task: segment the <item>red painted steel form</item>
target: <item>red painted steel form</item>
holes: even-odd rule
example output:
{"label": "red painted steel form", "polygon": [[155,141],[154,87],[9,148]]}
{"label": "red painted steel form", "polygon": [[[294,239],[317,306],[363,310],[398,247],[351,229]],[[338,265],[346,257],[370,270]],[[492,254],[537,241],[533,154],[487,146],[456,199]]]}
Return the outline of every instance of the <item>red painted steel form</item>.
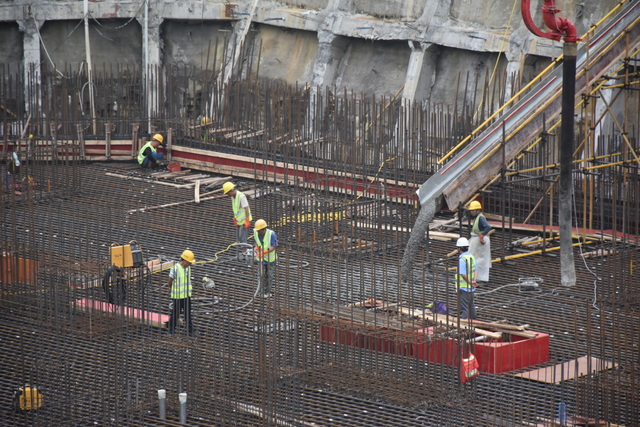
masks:
{"label": "red painted steel form", "polygon": [[556,8],[555,0],[544,0],[544,4],[542,8],[544,23],[552,32],[545,32],[539,29],[532,20],[530,9],[530,0],[522,0],[521,5],[521,9],[523,20],[528,29],[534,34],[540,37],[546,38],[558,41],[562,39],[566,42],[571,42],[575,43],[581,40],[577,35],[577,30],[574,24],[566,18],[556,16],[561,10]]}

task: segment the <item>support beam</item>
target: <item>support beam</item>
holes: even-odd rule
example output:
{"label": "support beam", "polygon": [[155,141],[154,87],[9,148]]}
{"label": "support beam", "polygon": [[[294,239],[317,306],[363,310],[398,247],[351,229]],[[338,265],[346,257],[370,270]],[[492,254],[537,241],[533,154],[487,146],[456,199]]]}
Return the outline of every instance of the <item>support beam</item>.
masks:
{"label": "support beam", "polygon": [[408,41],[411,52],[402,97],[406,100],[414,101],[417,99],[429,99],[436,76],[436,69],[439,52],[437,46],[429,43],[421,43]]}
{"label": "support beam", "polygon": [[34,118],[40,118],[41,102],[42,97],[40,93],[41,83],[41,57],[39,29],[43,26],[44,20],[38,20],[35,16],[31,15],[26,20],[17,21],[20,29],[24,35],[23,40],[24,60],[23,58],[24,77],[26,82],[31,82],[25,86],[24,93],[25,111]]}

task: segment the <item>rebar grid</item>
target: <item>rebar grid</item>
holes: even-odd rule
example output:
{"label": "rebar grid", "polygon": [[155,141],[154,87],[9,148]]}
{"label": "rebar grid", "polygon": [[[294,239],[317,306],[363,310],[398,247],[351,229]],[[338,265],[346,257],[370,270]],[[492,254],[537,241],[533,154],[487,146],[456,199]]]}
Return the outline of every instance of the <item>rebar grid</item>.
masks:
{"label": "rebar grid", "polygon": [[[320,329],[337,321],[326,313],[343,312],[341,326],[360,335],[382,337],[399,349],[416,343],[409,331],[428,325],[422,319],[399,315],[391,310],[355,306],[370,298],[419,309],[434,299],[443,300],[453,313],[457,303],[451,285],[453,262],[432,263],[451,250],[452,243],[429,239],[414,272],[418,290],[400,285],[397,273],[403,245],[389,245],[380,229],[367,240],[381,243],[372,247],[322,245],[341,219],[318,221],[315,246],[289,231],[297,229],[271,219],[282,242],[275,295],[270,299],[252,299],[256,289],[255,268],[236,258],[233,243],[229,198],[139,212],[139,208],[192,198],[192,190],[107,176],[107,172],[120,168],[120,173],[142,176],[126,164],[80,165],[80,193],[42,203],[20,202],[4,208],[3,243],[20,242],[13,253],[41,262],[36,284],[23,281],[2,284],[3,345],[4,391],[29,381],[45,392],[46,406],[37,411],[3,414],[9,425],[91,424],[158,425],[156,389],[168,389],[169,423],[178,423],[177,394],[185,390],[189,396],[189,423],[195,425],[495,425],[501,423],[535,422],[536,418],[554,418],[557,402],[566,401],[570,412],[632,425],[638,400],[635,344],[638,340],[637,304],[619,297],[623,281],[627,290],[637,286],[615,260],[627,265],[638,261],[635,247],[618,247],[618,257],[590,258],[578,266],[578,287],[567,289],[557,286],[558,259],[552,253],[494,264],[486,291],[515,283],[524,273],[545,279],[540,292],[526,293],[511,285],[477,298],[480,319],[505,320],[551,334],[551,364],[587,355],[617,363],[620,368],[583,378],[549,385],[501,374],[483,374],[471,385],[459,385],[457,368],[418,359],[403,351],[379,351],[322,340]],[[136,323],[116,313],[80,312],[71,303],[82,297],[106,300],[102,286],[86,286],[99,280],[107,265],[108,246],[136,239],[143,247],[145,258],[176,259],[183,248],[192,248],[201,264],[195,264],[194,312],[198,336],[189,339],[181,329],[174,337],[157,328]],[[167,271],[151,275],[143,287],[129,286],[126,304],[168,314]],[[284,188],[258,192],[252,202],[255,216],[269,211],[287,217],[282,192],[292,200],[303,199],[308,191]],[[508,234],[495,234],[494,247],[509,246]],[[198,284],[204,275],[216,280],[213,292]],[[445,327],[434,342],[460,333]],[[384,209],[367,210],[368,221],[381,220],[373,214]],[[599,399],[607,393],[615,393],[615,399]],[[623,390],[611,386],[620,383],[631,385]],[[238,181],[238,185],[250,187],[255,183]]]}
{"label": "rebar grid", "polygon": [[[45,104],[57,107],[35,121],[34,130],[48,143],[21,139],[17,147],[25,166],[0,193],[3,255],[1,290],[2,389],[6,396],[24,383],[36,384],[46,397],[43,409],[14,414],[6,404],[1,411],[5,425],[179,425],[177,393],[187,391],[189,425],[285,425],[296,426],[429,425],[448,426],[543,425],[558,417],[558,403],[565,402],[568,414],[636,426],[640,397],[638,362],[640,284],[635,273],[639,219],[637,166],[633,162],[634,137],[617,155],[621,136],[614,131],[597,142],[592,127],[598,122],[594,100],[581,114],[582,137],[586,146],[576,188],[577,225],[586,229],[576,250],[577,285],[569,288],[559,286],[559,264],[554,237],[556,193],[552,181],[558,141],[543,131],[540,146],[523,154],[516,163],[503,162],[503,173],[482,190],[484,209],[506,226],[491,237],[495,258],[490,283],[481,286],[476,302],[480,319],[530,325],[528,329],[550,334],[550,359],[538,368],[587,356],[615,364],[611,369],[594,366],[596,372],[574,380],[564,371],[555,385],[516,377],[512,373],[482,374],[470,384],[460,385],[458,367],[419,359],[417,348],[442,356],[441,344],[450,340],[459,347],[471,337],[453,314],[439,318],[457,325],[435,324],[406,310],[423,310],[432,301],[443,301],[452,313],[458,312],[450,253],[455,237],[424,241],[408,279],[398,274],[405,242],[416,217],[415,187],[436,170],[435,162],[496,109],[493,99],[504,92],[505,79],[485,87],[477,104],[464,98],[450,109],[354,94],[332,88],[313,90],[257,80],[240,81],[226,89],[173,70],[163,74],[153,71],[152,86],[167,78],[168,109],[160,119],[139,114],[142,97],[135,78],[118,87],[135,88],[116,118],[100,118],[100,124],[126,139],[139,122],[174,131],[174,146],[253,158],[255,170],[239,172],[234,180],[241,189],[255,189],[251,202],[254,218],[265,218],[280,238],[280,258],[273,298],[257,298],[257,267],[237,257],[229,197],[221,196],[193,204],[193,189],[170,186],[130,164],[81,164],[90,148],[78,110],[49,90]],[[129,319],[119,311],[81,311],[78,299],[107,300],[102,284],[111,244],[141,243],[146,260],[175,261],[186,247],[196,253],[194,302],[197,336],[167,335],[162,328]],[[152,274],[143,271],[127,281],[125,306],[166,314],[170,311],[166,269]],[[191,99],[212,92],[211,125],[201,126],[198,108],[177,101],[184,80],[188,82]],[[159,419],[157,389],[168,390],[168,420]],[[550,239],[536,255],[518,240],[534,237]],[[625,103],[623,129],[632,129],[638,112]],[[519,279],[534,276],[543,280],[536,290],[519,289]],[[63,80],[61,93],[78,91],[76,78]],[[466,235],[469,224],[459,220],[449,233]],[[262,167],[277,162],[293,166],[287,172]],[[20,133],[18,123],[5,123],[14,136]],[[216,281],[213,290],[203,285],[205,275]],[[468,79],[460,93],[480,85]],[[415,331],[434,327],[428,339]],[[619,92],[637,98],[636,94],[624,86]],[[106,77],[97,84],[112,85],[114,80]],[[301,170],[317,179],[301,180]]]}

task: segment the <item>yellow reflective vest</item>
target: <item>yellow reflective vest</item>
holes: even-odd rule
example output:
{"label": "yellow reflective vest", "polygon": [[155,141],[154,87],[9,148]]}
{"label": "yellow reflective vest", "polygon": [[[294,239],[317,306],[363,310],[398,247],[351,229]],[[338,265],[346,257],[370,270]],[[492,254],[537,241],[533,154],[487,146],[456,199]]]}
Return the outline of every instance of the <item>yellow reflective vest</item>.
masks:
{"label": "yellow reflective vest", "polygon": [[145,157],[143,154],[146,149],[147,148],[151,148],[152,151],[155,152],[157,151],[155,147],[152,145],[152,141],[150,141],[143,145],[139,151],[137,159],[139,164],[142,165],[143,162]]}
{"label": "yellow reflective vest", "polygon": [[190,267],[185,268],[178,262],[173,268],[173,281],[171,291],[171,299],[183,299],[192,296],[191,271]]}
{"label": "yellow reflective vest", "polygon": [[[466,263],[466,276],[472,281],[474,280],[476,267],[476,262],[474,256],[469,253],[465,253],[467,254],[460,255],[460,259]],[[459,289],[473,289],[470,282],[467,282],[460,273],[458,268],[458,272],[456,276],[456,284]]]}
{"label": "yellow reflective vest", "polygon": [[[271,243],[273,231],[267,228],[262,241],[260,241],[259,234],[257,231],[254,231],[254,240],[259,250],[262,251],[271,249]],[[267,256],[262,258],[261,261],[271,262],[275,262],[277,259],[277,250],[269,252]]]}
{"label": "yellow reflective vest", "polygon": [[[243,224],[246,218],[246,214],[245,209],[240,205],[241,198],[247,198],[241,191],[236,191],[236,195],[232,200],[232,208],[234,213],[234,217],[239,225]],[[253,219],[249,208],[249,220]]]}

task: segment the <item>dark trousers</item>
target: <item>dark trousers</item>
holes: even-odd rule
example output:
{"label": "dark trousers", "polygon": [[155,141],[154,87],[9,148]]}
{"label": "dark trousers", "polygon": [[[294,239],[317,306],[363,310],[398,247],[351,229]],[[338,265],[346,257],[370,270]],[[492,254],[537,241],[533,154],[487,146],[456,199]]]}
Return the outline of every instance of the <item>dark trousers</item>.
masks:
{"label": "dark trousers", "polygon": [[460,318],[463,319],[476,319],[476,310],[474,302],[474,292],[459,290],[458,292],[459,296]]}
{"label": "dark trousers", "polygon": [[192,298],[188,297],[183,299],[172,299],[173,305],[172,310],[168,324],[169,333],[174,334],[178,319],[181,313],[184,313],[185,319],[187,326],[189,335],[192,335],[194,331],[191,312],[191,299]]}
{"label": "dark trousers", "polygon": [[263,295],[271,294],[272,286],[275,281],[276,266],[276,262],[271,262],[265,263],[260,260],[259,270],[260,268],[259,280],[259,284]]}

